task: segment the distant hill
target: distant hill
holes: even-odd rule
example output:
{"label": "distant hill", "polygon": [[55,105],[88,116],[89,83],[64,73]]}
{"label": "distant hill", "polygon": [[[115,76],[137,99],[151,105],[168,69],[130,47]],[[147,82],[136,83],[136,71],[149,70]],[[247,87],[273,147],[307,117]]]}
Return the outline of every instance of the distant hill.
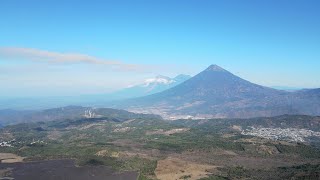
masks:
{"label": "distant hill", "polygon": [[293,115],[280,115],[282,116],[268,117],[263,117],[243,119],[210,119],[200,120],[194,121],[196,120],[186,120],[182,119],[171,122],[176,125],[181,125],[194,128],[198,127],[203,128],[210,130],[219,128],[219,130],[223,131],[227,131],[231,127],[235,125],[240,126],[244,129],[252,126],[256,127],[275,128],[283,128],[281,129],[290,128],[307,129],[315,131],[319,131],[320,127],[320,116]]}
{"label": "distant hill", "polygon": [[160,114],[167,118],[186,118],[190,117],[201,118],[238,118],[267,117],[288,114],[320,115],[320,89],[303,90],[292,92],[282,91],[258,85],[245,80],[235,75],[216,65],[212,65],[205,70],[181,84],[160,93],[140,98],[131,99],[120,103],[117,106],[136,112],[153,113]]}
{"label": "distant hill", "polygon": [[9,110],[11,109],[4,110],[0,110],[0,125],[2,126],[16,124],[20,123],[39,122],[44,122],[58,120],[66,120],[83,119],[106,118],[122,121],[133,119],[145,118],[154,119],[161,119],[161,117],[156,115],[146,114],[137,114],[123,110],[114,109],[106,108],[96,108],[77,106],[68,106],[66,107],[57,108],[42,110],[33,111],[29,111]]}

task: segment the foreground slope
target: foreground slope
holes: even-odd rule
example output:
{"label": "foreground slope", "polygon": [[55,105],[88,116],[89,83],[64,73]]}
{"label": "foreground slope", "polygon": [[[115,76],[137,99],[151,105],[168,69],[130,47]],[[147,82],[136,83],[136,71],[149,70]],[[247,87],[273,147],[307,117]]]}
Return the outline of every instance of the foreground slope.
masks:
{"label": "foreground slope", "polygon": [[199,118],[210,118],[214,117],[229,118],[244,118],[264,116],[273,116],[285,114],[295,114],[320,115],[320,90],[303,90],[296,92],[290,92],[278,90],[258,85],[245,80],[231,73],[216,65],[212,65],[197,75],[181,84],[163,92],[141,98],[132,99],[124,102],[120,106],[135,112],[149,112],[160,114],[166,117],[178,118],[192,116]]}
{"label": "foreground slope", "polygon": [[[108,113],[102,118],[93,118],[37,122],[7,126],[0,129],[0,179],[28,179],[33,174],[32,180],[42,180],[46,177],[67,177],[67,179],[125,179],[113,177],[124,176],[134,180],[139,173],[139,180],[152,179],[168,180],[185,179],[258,179],[262,180],[277,179],[320,179],[320,131],[320,118],[308,116],[282,116],[269,118],[237,119],[224,119],[188,120],[167,121],[159,119],[153,119],[136,115],[137,118],[129,119],[125,116],[119,116],[115,121],[112,113]],[[261,138],[260,129],[266,136]],[[8,164],[14,160],[19,163]],[[91,176],[85,176],[89,170]],[[292,135],[293,131],[301,133]]]}

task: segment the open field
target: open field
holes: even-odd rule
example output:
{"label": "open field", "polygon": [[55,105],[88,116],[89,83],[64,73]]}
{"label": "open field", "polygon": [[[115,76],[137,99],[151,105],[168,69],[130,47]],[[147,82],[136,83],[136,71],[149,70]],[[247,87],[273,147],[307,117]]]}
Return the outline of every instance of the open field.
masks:
{"label": "open field", "polygon": [[166,180],[187,179],[194,180],[206,177],[211,174],[210,171],[212,171],[217,168],[214,166],[209,165],[199,164],[192,162],[185,161],[177,158],[168,157],[166,159],[158,161],[157,167],[155,171],[156,177],[161,180]]}

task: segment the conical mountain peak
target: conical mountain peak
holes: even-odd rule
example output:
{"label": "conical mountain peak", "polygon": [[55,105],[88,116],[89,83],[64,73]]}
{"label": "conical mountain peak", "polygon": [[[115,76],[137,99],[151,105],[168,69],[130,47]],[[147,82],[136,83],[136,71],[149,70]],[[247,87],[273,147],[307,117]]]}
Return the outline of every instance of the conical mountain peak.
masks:
{"label": "conical mountain peak", "polygon": [[[317,90],[292,93],[277,90],[258,85],[241,78],[222,68],[217,65],[210,65],[208,68],[184,82],[162,92],[132,100],[130,103],[126,103],[126,107],[143,109],[144,112],[154,112],[156,111],[165,116],[177,118],[193,116],[199,118],[214,118],[218,117],[237,118],[247,118],[269,116],[273,116],[285,114],[297,114],[297,109],[301,109],[302,114],[319,115],[319,109],[320,105],[315,102],[319,102],[319,98],[314,99],[318,94]],[[311,104],[315,104],[314,108],[310,111],[310,106],[304,107]]]}
{"label": "conical mountain peak", "polygon": [[215,64],[213,64],[209,66],[205,71],[209,71],[222,72],[228,72],[226,70],[219,66]]}

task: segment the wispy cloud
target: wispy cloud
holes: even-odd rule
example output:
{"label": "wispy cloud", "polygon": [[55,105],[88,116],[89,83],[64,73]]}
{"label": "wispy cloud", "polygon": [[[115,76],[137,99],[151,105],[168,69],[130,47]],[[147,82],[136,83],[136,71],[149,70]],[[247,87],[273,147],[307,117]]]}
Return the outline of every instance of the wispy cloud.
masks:
{"label": "wispy cloud", "polygon": [[100,65],[104,65],[109,67],[115,69],[130,71],[143,71],[147,66],[133,64],[129,64],[114,60],[109,60],[88,55],[84,54],[74,53],[66,53],[54,52],[43,50],[30,48],[8,47],[0,47],[0,56],[8,60],[12,59],[19,60],[24,60],[44,62],[62,64],[73,64],[80,63]]}

